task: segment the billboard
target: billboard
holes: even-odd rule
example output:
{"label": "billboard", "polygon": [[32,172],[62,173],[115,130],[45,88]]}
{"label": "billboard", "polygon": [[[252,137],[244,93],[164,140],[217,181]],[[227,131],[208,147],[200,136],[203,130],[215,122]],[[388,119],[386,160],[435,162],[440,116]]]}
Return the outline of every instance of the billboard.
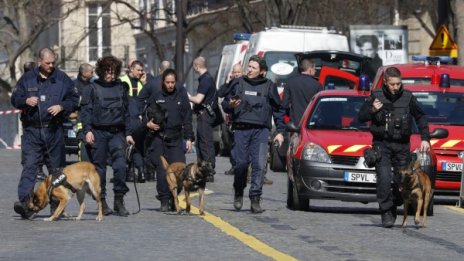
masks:
{"label": "billboard", "polygon": [[401,64],[408,62],[408,31],[407,26],[375,25],[350,25],[350,47],[353,52],[366,55],[372,58],[382,65]]}

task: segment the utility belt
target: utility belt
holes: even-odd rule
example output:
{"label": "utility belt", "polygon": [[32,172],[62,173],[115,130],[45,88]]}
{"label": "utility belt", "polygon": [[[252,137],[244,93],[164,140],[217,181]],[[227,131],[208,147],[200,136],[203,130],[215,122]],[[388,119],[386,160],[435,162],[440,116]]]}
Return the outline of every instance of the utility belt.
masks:
{"label": "utility belt", "polygon": [[24,128],[30,127],[35,128],[56,128],[61,126],[63,125],[53,122],[48,122],[36,123],[27,122],[23,123],[23,125]]}
{"label": "utility belt", "polygon": [[233,126],[233,129],[237,130],[254,129],[258,129],[265,128],[265,126],[256,124],[246,123],[235,123],[231,126]]}
{"label": "utility belt", "polygon": [[149,136],[152,136],[161,138],[163,141],[168,142],[173,142],[178,140],[183,137],[183,132],[179,130],[180,131],[174,130],[164,130],[162,131],[156,131],[158,132],[150,131],[148,132]]}
{"label": "utility belt", "polygon": [[112,133],[124,132],[125,131],[125,127],[123,126],[102,126],[92,125],[92,128],[96,130],[105,131]]}

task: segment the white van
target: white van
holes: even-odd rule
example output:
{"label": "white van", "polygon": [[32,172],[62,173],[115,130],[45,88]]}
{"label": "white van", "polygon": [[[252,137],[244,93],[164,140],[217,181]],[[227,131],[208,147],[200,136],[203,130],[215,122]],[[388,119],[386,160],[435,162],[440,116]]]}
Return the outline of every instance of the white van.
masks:
{"label": "white van", "polygon": [[253,55],[258,55],[266,60],[268,67],[267,78],[275,82],[279,88],[279,93],[283,90],[282,81],[298,72],[297,65],[297,61],[295,57],[295,53],[319,50],[324,50],[349,51],[349,45],[347,37],[325,27],[293,26],[282,26],[278,28],[274,27],[254,34],[250,37],[247,50],[244,59],[244,69],[246,72],[246,61]]}
{"label": "white van", "polygon": [[250,34],[240,33],[234,33],[234,44],[226,45],[223,48],[220,63],[217,74],[216,80],[216,84],[217,88],[224,84],[228,76],[232,69],[233,65],[237,64],[242,64],[243,59],[246,51],[248,47],[248,41],[250,37]]}

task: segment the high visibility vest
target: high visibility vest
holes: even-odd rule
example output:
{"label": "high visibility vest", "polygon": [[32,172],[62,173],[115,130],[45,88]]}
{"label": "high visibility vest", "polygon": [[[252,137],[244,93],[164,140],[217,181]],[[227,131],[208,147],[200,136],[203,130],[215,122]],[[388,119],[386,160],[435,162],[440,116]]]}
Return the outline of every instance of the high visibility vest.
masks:
{"label": "high visibility vest", "polygon": [[143,85],[140,80],[137,82],[137,86],[132,86],[132,83],[130,79],[128,74],[121,76],[120,79],[123,82],[127,83],[129,87],[129,96],[132,96],[133,94],[133,89],[137,88],[136,89],[137,91],[137,95],[138,95],[143,87]]}

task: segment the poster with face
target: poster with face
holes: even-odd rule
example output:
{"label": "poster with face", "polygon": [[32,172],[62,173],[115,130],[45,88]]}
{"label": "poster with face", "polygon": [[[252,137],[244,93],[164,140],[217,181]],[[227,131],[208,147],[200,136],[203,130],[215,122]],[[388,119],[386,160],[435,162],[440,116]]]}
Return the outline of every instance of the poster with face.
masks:
{"label": "poster with face", "polygon": [[373,25],[350,25],[350,47],[352,51],[370,57],[382,65],[400,64],[408,62],[408,31],[407,26],[374,25]]}

